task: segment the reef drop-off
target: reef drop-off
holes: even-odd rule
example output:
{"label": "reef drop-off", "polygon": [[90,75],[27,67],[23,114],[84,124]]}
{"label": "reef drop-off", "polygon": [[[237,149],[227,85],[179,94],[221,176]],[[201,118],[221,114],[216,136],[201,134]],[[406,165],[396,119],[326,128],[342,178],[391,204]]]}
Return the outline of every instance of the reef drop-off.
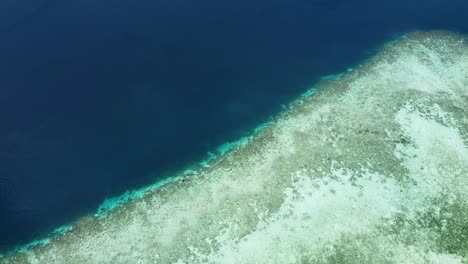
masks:
{"label": "reef drop-off", "polygon": [[243,143],[230,148],[226,153],[162,186],[148,190],[145,194],[97,217],[90,217],[77,221],[69,232],[53,238],[46,244],[0,257],[0,263],[338,263],[468,263],[468,43],[465,37],[445,32],[416,32],[402,37],[385,45],[375,56],[356,69],[341,75],[325,78],[313,90],[292,103],[265,128]]}

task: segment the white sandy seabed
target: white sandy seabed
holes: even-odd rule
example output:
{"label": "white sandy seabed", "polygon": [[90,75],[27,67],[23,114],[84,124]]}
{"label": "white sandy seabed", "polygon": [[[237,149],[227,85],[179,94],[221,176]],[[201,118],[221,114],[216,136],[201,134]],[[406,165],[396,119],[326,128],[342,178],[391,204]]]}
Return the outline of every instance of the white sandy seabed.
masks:
{"label": "white sandy seabed", "polygon": [[285,263],[468,263],[468,42],[465,37],[445,32],[415,32],[385,45],[376,56],[357,69],[345,74],[327,78],[320,82],[314,90],[295,101],[268,126],[249,140],[195,170],[189,171],[163,186],[149,190],[144,194],[98,217],[89,217],[78,220],[69,232],[51,239],[49,243],[0,257],[0,263]]}

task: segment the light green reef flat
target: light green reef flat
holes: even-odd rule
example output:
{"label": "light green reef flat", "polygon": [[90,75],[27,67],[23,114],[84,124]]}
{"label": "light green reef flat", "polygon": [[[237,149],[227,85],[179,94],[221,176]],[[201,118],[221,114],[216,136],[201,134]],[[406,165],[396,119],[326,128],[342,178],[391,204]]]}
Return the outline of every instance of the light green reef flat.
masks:
{"label": "light green reef flat", "polygon": [[143,194],[100,216],[80,219],[64,234],[50,239],[49,243],[0,257],[0,263],[222,263],[468,263],[468,42],[465,37],[445,32],[417,32],[403,37],[384,46],[376,56],[357,69],[324,80],[315,87],[315,93],[307,93],[289,106],[268,125],[254,136],[234,146],[226,145],[220,149],[224,154],[162,186],[150,188]]}

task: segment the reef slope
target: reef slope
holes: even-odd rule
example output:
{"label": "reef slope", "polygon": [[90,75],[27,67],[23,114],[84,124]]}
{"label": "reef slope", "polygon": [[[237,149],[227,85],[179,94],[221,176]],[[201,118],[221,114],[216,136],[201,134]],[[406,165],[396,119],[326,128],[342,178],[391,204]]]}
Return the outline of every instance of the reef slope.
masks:
{"label": "reef slope", "polygon": [[268,126],[246,143],[232,149],[206,166],[182,175],[177,179],[98,217],[80,219],[69,232],[52,239],[50,243],[0,257],[0,263],[271,263],[468,263],[468,43],[465,37],[445,32],[417,32],[388,43],[372,58],[357,69],[341,75],[326,78],[315,87],[313,94],[309,93],[292,103]]}

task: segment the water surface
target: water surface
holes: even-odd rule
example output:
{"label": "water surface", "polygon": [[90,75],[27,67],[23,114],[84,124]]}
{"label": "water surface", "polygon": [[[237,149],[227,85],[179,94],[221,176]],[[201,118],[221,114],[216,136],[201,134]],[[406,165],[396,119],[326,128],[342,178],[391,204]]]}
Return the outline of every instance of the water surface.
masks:
{"label": "water surface", "polygon": [[200,158],[221,143],[238,138],[243,133],[280,110],[281,104],[286,103],[316,82],[320,76],[339,72],[371,55],[376,47],[403,32],[419,29],[445,29],[468,33],[468,2],[460,0],[448,2],[442,0],[420,1],[350,1],[332,0],[302,1],[256,0],[231,2],[174,0],[152,1],[105,1],[7,0],[0,3],[0,206],[0,251],[25,242],[77,217],[94,211],[105,198],[156,181],[158,177]]}

